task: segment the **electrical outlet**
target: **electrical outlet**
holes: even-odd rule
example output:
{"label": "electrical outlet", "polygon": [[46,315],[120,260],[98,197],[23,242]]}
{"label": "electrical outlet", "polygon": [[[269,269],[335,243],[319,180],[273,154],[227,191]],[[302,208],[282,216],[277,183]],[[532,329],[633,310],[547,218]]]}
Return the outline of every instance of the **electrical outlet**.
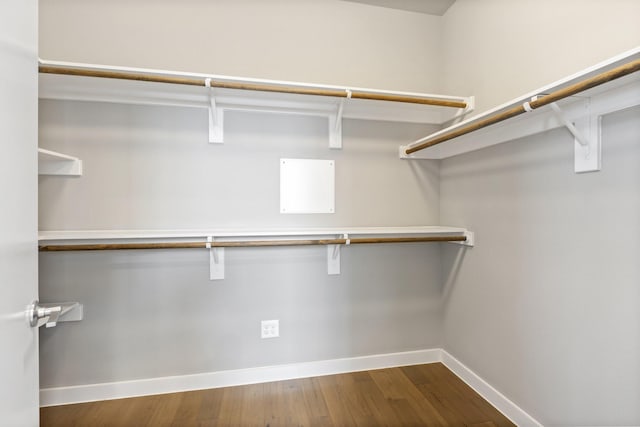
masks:
{"label": "electrical outlet", "polygon": [[266,338],[274,338],[279,337],[279,320],[262,320],[261,323],[261,338],[265,339]]}

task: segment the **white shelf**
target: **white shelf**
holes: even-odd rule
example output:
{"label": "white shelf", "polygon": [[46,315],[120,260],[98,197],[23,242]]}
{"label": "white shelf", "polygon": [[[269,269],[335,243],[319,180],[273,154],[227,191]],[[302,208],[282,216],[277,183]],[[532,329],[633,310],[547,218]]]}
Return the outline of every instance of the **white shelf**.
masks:
{"label": "white shelf", "polygon": [[82,176],[82,161],[75,157],[52,151],[40,148],[38,150],[38,174],[41,175]]}
{"label": "white shelf", "polygon": [[[50,74],[39,74],[39,99],[50,99],[107,102],[146,105],[159,105],[204,108],[209,108],[209,89],[202,87],[139,81]],[[337,105],[342,98],[324,96],[281,93],[215,88],[216,105],[226,110],[259,111],[294,114],[327,116],[336,112]],[[452,118],[459,113],[458,109],[445,107],[374,100],[356,99],[349,99],[343,109],[343,118],[418,123],[441,124]],[[364,91],[379,94],[436,98],[466,102],[469,98],[406,92],[397,92],[368,89],[360,89]],[[282,85],[293,85],[318,89],[346,89],[327,86],[277,82]],[[259,80],[268,85],[271,81]],[[158,72],[165,76],[169,72]],[[354,87],[349,90],[360,90]]]}
{"label": "white shelf", "polygon": [[159,230],[95,230],[39,231],[39,243],[69,243],[81,241],[148,241],[162,239],[181,240],[199,238],[206,240],[210,235],[218,240],[229,239],[239,239],[293,237],[334,237],[346,234],[352,237],[375,236],[460,236],[465,235],[469,232],[465,228],[441,226],[412,226],[408,227],[356,227],[332,228],[238,229]]}
{"label": "white shelf", "polygon": [[195,86],[134,80],[41,73],[39,77],[39,98],[44,99],[109,102],[146,105],[159,105],[215,109],[217,114],[211,114],[210,142],[223,142],[223,112],[229,110],[252,111],[321,116],[329,118],[331,148],[341,148],[341,118],[418,123],[441,124],[461,115],[469,113],[473,108],[473,97],[466,97],[348,87],[214,75],[157,70],[40,60],[41,66],[70,68],[87,72],[111,72],[183,79],[208,79],[223,83],[270,86],[302,89],[338,91],[345,94],[351,92],[363,92],[374,95],[428,98],[443,101],[465,102],[467,109],[399,102],[314,95],[221,88],[212,89],[205,86]]}
{"label": "white shelf", "polygon": [[[213,242],[236,242],[245,241],[247,245],[256,245],[258,237],[261,243],[266,240],[286,240],[289,245],[291,240],[298,240],[302,244],[310,238],[317,240],[325,239],[327,266],[327,274],[332,275],[340,274],[340,255],[341,247],[350,245],[352,240],[357,244],[356,238],[406,238],[443,237],[448,238],[465,236],[465,240],[452,242],[470,247],[474,245],[474,234],[463,228],[434,226],[418,226],[414,227],[317,228],[283,229],[236,229],[178,230],[115,230],[39,231],[39,242],[50,248],[57,245],[67,246],[71,250],[78,250],[78,243],[88,244],[129,243],[135,244],[158,243],[179,243],[189,241],[189,248],[194,238],[198,238],[209,252],[210,280],[222,280],[225,276],[225,247],[212,247]],[[150,249],[144,245],[137,245],[139,249]],[[377,241],[365,243],[390,243]],[[164,249],[170,247],[163,244]]]}
{"label": "white shelf", "polygon": [[[549,106],[543,107],[504,121],[472,132],[408,155],[404,151],[413,145],[426,141],[479,122],[529,101],[535,96],[553,92],[640,58],[640,48],[636,48],[587,69],[517,98],[488,111],[436,132],[410,144],[400,147],[400,157],[406,159],[442,159],[469,152],[561,127],[566,126]],[[582,92],[576,95],[557,102],[564,112],[565,117],[589,138],[599,147],[599,117],[613,112],[640,105],[640,71]]]}

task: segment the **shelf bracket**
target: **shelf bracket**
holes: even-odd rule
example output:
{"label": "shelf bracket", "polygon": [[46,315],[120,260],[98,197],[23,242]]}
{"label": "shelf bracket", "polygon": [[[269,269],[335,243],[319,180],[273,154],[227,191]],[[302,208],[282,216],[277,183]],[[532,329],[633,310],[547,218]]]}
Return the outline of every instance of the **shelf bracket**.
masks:
{"label": "shelf bracket", "polygon": [[352,95],[351,90],[346,89],[346,98],[341,98],[337,106],[335,114],[329,116],[329,149],[342,149],[342,120],[344,108],[345,103],[347,99],[351,99]]}
{"label": "shelf bracket", "polygon": [[[556,119],[571,133],[574,138],[574,172],[579,173],[598,171],[601,169],[601,152],[600,121],[601,117],[591,114],[590,103],[588,98],[584,104],[585,110],[575,122],[569,119],[561,107],[554,102],[548,103]],[[534,111],[528,101],[522,105],[526,112]],[[531,101],[536,101],[541,95],[537,95],[531,98]]]}
{"label": "shelf bracket", "polygon": [[224,248],[220,247],[220,248],[211,247],[214,240],[213,236],[208,236],[207,239],[206,247],[209,251],[210,271],[210,280],[223,280],[225,277],[225,267]]}
{"label": "shelf bracket", "polygon": [[224,112],[223,108],[217,106],[215,97],[214,88],[211,87],[211,78],[205,78],[205,86],[209,88],[209,105],[208,109],[209,113],[209,143],[224,143]]}
{"label": "shelf bracket", "polygon": [[585,111],[581,118],[573,122],[567,118],[563,110],[555,102],[549,104],[556,117],[568,130],[574,136],[574,169],[576,173],[580,173],[598,171],[601,169],[601,139],[600,135],[601,121],[601,116],[591,114],[589,101],[585,103]]}
{"label": "shelf bracket", "polygon": [[584,136],[576,127],[573,122],[567,119],[563,110],[554,102],[549,104],[555,115],[564,125],[574,137],[576,142],[577,143],[584,147],[588,147],[588,142]]}
{"label": "shelf bracket", "polygon": [[[340,272],[341,263],[340,259],[341,253],[341,244],[336,244],[334,245],[327,245],[327,269],[328,275],[339,275],[341,271]],[[346,241],[345,245],[349,245],[350,241],[347,233],[342,236]]]}

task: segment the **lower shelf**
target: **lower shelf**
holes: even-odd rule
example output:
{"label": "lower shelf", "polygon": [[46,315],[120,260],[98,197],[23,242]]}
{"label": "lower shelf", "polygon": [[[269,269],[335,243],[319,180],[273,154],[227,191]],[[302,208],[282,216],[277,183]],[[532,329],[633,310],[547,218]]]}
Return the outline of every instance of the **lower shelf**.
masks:
{"label": "lower shelf", "polygon": [[312,228],[306,229],[255,230],[151,230],[41,231],[39,237],[41,252],[121,250],[194,249],[208,249],[210,257],[210,280],[219,280],[224,278],[224,250],[228,247],[304,246],[320,245],[327,247],[327,270],[330,275],[340,274],[340,251],[342,247],[359,244],[393,243],[448,242],[472,246],[474,242],[473,233],[463,228],[434,226],[421,227],[384,227],[329,229]]}

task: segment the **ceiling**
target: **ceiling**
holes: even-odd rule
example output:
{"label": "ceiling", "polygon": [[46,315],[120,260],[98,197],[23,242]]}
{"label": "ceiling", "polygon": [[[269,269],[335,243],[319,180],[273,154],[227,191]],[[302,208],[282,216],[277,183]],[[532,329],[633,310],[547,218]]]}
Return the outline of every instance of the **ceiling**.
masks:
{"label": "ceiling", "polygon": [[342,0],[353,2],[368,4],[370,5],[403,10],[428,14],[442,16],[455,1],[456,0]]}

